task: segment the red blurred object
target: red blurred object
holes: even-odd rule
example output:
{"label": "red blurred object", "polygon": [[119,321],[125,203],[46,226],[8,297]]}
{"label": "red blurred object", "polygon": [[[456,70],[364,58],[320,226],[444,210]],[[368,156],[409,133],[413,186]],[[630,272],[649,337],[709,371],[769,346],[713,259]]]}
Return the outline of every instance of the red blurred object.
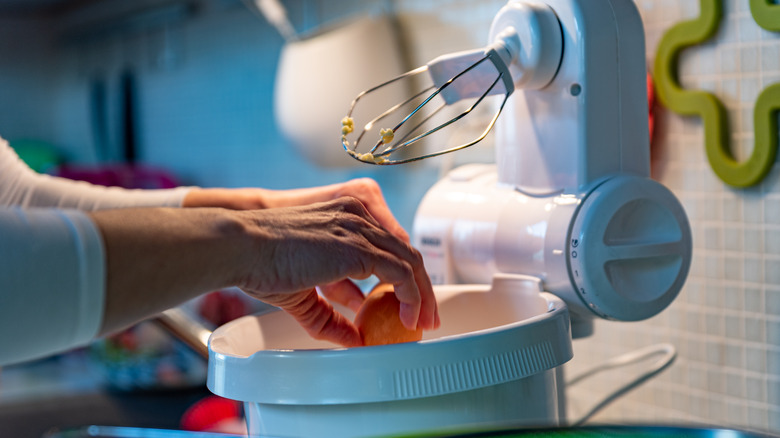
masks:
{"label": "red blurred object", "polygon": [[648,72],[646,81],[648,100],[649,122],[650,145],[652,145],[653,141],[654,121],[654,114],[655,100],[654,85],[652,77]]}
{"label": "red blurred object", "polygon": [[136,165],[111,165],[95,167],[68,165],[62,165],[56,170],[56,175],[62,177],[74,180],[84,181],[94,184],[105,186],[114,186],[132,189],[159,189],[174,188],[178,186],[177,182],[173,176],[165,170]]}
{"label": "red blurred object", "polygon": [[199,307],[198,312],[203,318],[216,326],[220,326],[235,319],[247,314],[249,310],[247,305],[238,295],[223,291],[217,291],[205,295],[201,301]]}
{"label": "red blurred object", "polygon": [[180,423],[183,430],[190,431],[212,431],[221,423],[231,420],[242,418],[241,403],[237,401],[224,398],[217,396],[209,396],[200,400],[190,407],[183,415]]}
{"label": "red blurred object", "polygon": [[126,350],[131,352],[135,351],[139,348],[139,344],[138,339],[135,333],[131,330],[126,330],[119,333],[112,337],[113,340],[115,340],[118,346]]}

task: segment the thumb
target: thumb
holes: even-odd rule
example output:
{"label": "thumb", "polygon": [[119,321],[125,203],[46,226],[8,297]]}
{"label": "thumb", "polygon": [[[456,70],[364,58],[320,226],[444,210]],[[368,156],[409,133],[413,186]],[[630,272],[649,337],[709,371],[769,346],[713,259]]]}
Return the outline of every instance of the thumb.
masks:
{"label": "thumb", "polygon": [[361,346],[362,342],[360,334],[357,328],[351,321],[335,310],[331,304],[317,293],[314,288],[306,292],[301,292],[296,300],[288,300],[279,306],[294,318],[307,332],[311,336],[316,339],[328,341],[347,347]]}
{"label": "thumb", "polygon": [[318,288],[320,292],[327,300],[341,304],[351,309],[352,311],[357,312],[365,299],[364,295],[360,288],[349,279],[345,279],[340,281],[320,286]]}

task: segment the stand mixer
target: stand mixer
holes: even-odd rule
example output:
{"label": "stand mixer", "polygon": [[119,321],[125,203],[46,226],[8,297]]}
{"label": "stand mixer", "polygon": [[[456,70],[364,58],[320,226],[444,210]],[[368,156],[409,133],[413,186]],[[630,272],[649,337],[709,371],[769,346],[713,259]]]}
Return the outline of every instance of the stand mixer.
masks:
{"label": "stand mixer", "polygon": [[[513,0],[498,12],[491,26],[488,45],[483,49],[444,55],[419,68],[357,96],[350,109],[341,143],[353,158],[373,164],[401,164],[451,152],[479,143],[495,125],[497,166],[471,165],[458,168],[429,190],[418,209],[413,228],[414,244],[421,251],[434,284],[490,283],[494,273],[530,275],[541,279],[546,290],[564,299],[571,310],[577,336],[590,334],[593,318],[635,321],[653,316],[672,303],[685,281],[691,260],[691,233],[684,210],[671,191],[649,178],[649,146],[644,37],[641,19],[632,1],[625,0]],[[487,128],[476,140],[438,151],[396,158],[426,137],[431,137],[470,114],[488,95],[505,95]],[[352,145],[348,136],[354,125],[353,115],[365,96],[406,77],[419,75],[428,71],[432,85],[404,102],[369,120]],[[420,116],[437,99],[443,101],[431,114],[468,98],[476,101],[463,112],[426,131],[431,115]],[[367,153],[358,152],[359,143],[380,123],[391,123]],[[402,109],[409,103],[413,109],[405,116]]]}
{"label": "stand mixer", "polygon": [[[631,0],[510,0],[494,18],[487,48],[447,55],[357,96],[342,124],[342,146],[354,159],[376,165],[402,164],[473,146],[496,128],[496,165],[468,165],[456,168],[429,190],[418,208],[413,227],[413,244],[421,251],[437,297],[442,326],[418,342],[346,349],[312,339],[284,312],[241,318],[215,330],[209,341],[209,389],[224,397],[244,401],[250,435],[354,437],[402,435],[447,431],[463,432],[503,426],[554,426],[567,425],[562,365],[572,358],[572,338],[592,334],[594,318],[633,321],[649,318],[666,308],[679,293],[689,270],[692,249],[691,232],[683,207],[669,190],[649,178],[649,147],[644,38],[640,16]],[[492,95],[504,96],[484,131],[475,140],[410,155],[413,150],[471,114]],[[360,113],[361,104],[377,90],[407,79],[424,77],[427,72],[432,85],[375,117]],[[466,109],[430,129],[431,122],[447,108],[466,100]],[[359,146],[375,134],[376,141],[360,151]]]}
{"label": "stand mixer", "polygon": [[649,318],[666,308],[679,293],[689,270],[692,248],[690,228],[683,208],[670,191],[649,178],[649,143],[643,27],[632,1],[548,0],[541,2],[510,1],[494,19],[489,40],[501,39],[508,29],[522,26],[520,10],[531,8],[558,20],[562,37],[560,63],[549,82],[517,91],[506,102],[503,116],[496,123],[496,166],[469,165],[456,169],[429,190],[418,209],[413,228],[414,243],[423,254],[428,271],[436,284],[487,283],[496,272],[529,275],[541,278],[545,289],[563,299],[571,311],[574,337],[589,335],[594,318],[633,321]]}

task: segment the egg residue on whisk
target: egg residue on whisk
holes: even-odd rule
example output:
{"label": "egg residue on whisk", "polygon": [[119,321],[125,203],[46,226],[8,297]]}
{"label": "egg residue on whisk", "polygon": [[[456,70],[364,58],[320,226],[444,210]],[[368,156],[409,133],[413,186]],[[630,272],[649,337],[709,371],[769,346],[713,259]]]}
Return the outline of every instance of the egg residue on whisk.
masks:
{"label": "egg residue on whisk", "polygon": [[394,132],[392,129],[388,128],[386,129],[381,129],[380,131],[380,135],[382,138],[383,145],[389,143],[393,140],[394,136]]}
{"label": "egg residue on whisk", "polygon": [[[372,162],[377,164],[381,164],[387,162],[387,159],[383,156],[375,156],[372,152],[364,153],[359,153],[351,149],[347,149],[347,152],[352,156],[363,162]],[[350,116],[346,116],[341,120],[342,128],[342,141],[347,147],[349,144],[346,139],[347,134],[349,134],[354,131],[354,121]],[[382,129],[380,133],[382,135],[383,143],[387,143],[392,141],[394,134],[392,129]]]}
{"label": "egg residue on whisk", "polygon": [[341,124],[342,122],[342,135],[346,135],[354,131],[354,121],[351,117],[347,116],[342,119]]}
{"label": "egg residue on whisk", "polygon": [[359,160],[365,162],[372,162],[378,164],[386,163],[387,159],[383,156],[376,156],[369,152],[367,153],[359,153],[352,150],[348,150],[348,153]]}

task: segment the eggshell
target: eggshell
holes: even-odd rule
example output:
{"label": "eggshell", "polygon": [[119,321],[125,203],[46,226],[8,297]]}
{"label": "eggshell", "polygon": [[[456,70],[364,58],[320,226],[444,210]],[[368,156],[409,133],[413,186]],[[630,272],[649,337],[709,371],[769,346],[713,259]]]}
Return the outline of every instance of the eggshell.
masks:
{"label": "eggshell", "polygon": [[388,284],[378,284],[369,294],[361,306],[355,318],[354,322],[361,334],[365,346],[418,341],[422,339],[422,329],[410,330],[403,326],[399,316],[400,303],[395,295],[393,286]]}

